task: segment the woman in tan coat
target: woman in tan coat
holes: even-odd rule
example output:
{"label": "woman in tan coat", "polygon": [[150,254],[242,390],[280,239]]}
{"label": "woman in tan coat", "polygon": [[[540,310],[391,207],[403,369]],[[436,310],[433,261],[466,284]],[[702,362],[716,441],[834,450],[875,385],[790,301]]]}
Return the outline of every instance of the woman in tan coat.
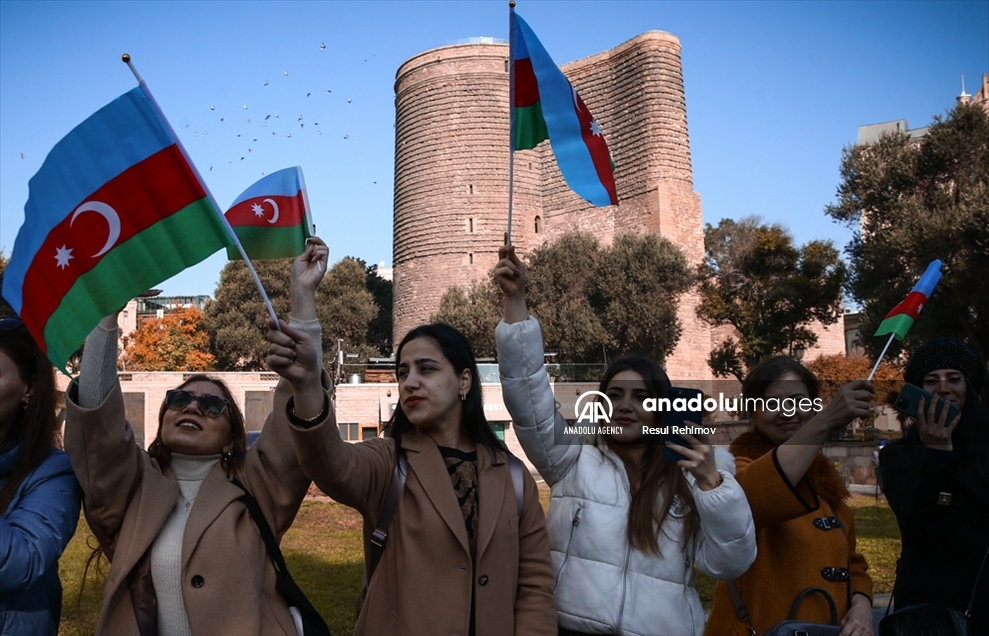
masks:
{"label": "woman in tan coat", "polygon": [[[315,362],[320,330],[316,318],[314,292],[326,269],[327,248],[316,239],[292,265],[292,309],[295,339],[291,346],[305,348],[287,365],[281,357],[269,366],[285,377],[275,390],[273,410],[258,441],[248,451],[243,419],[227,387],[218,380],[197,374],[169,392],[160,410],[158,435],[147,452],[135,444],[133,431],[125,418],[123,398],[116,373],[117,328],[115,315],[106,317],[87,339],[79,382],[68,394],[65,447],[84,493],[85,515],[110,563],[96,634],[173,634],[218,635],[297,634],[297,626],[284,599],[275,591],[276,575],[258,528],[241,500],[245,491],[233,483],[235,477],[256,500],[277,538],[291,525],[310,483],[299,466],[288,429],[286,405],[299,384],[319,383],[319,365]],[[297,372],[295,358],[310,359],[315,379]]]}
{"label": "woman in tan coat", "polygon": [[[786,618],[795,599],[807,587],[824,589],[835,602],[842,636],[872,636],[872,583],[864,557],[857,552],[853,514],[845,501],[850,495],[832,463],[819,451],[832,433],[868,411],[872,384],[862,379],[846,384],[825,408],[818,396],[818,382],[814,374],[789,356],[777,356],[764,361],[751,370],[743,382],[741,395],[757,407],[748,410],[753,430],[738,437],[729,448],[736,458],[736,478],[746,492],[756,527],[758,555],[746,573],[733,581],[748,614],[748,621],[741,619],[726,581],[718,581],[705,633],[712,636],[748,636],[753,628],[759,635]],[[830,623],[830,612],[825,597],[814,592],[805,597],[795,618],[809,622]]]}
{"label": "woman in tan coat", "polygon": [[[371,536],[381,514],[397,460],[396,448],[407,458],[407,477],[391,522],[382,556],[367,585],[366,596],[355,626],[354,634],[461,634],[466,635],[557,634],[557,620],[545,520],[534,481],[527,470],[514,481],[503,444],[494,435],[484,417],[477,366],[467,340],[454,328],[437,323],[412,330],[397,348],[398,401],[388,436],[350,445],[321,429],[336,426],[332,419],[311,426],[293,419],[293,434],[303,469],[329,497],[359,510],[364,518],[365,557],[372,555]],[[521,517],[515,487],[523,489]],[[273,344],[282,336],[271,333]]]}

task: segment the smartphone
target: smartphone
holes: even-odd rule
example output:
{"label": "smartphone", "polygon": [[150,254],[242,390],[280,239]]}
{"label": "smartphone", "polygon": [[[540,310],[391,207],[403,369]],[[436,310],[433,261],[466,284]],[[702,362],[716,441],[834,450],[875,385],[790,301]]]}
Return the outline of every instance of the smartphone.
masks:
{"label": "smartphone", "polygon": [[937,398],[932,394],[908,382],[894,401],[894,408],[916,420],[921,399],[924,399],[924,409],[926,410],[933,400],[937,401],[935,409],[935,420],[940,419],[943,408],[947,404],[949,409],[946,421],[946,426],[952,422],[959,412],[958,407],[941,398]]}
{"label": "smartphone", "polygon": [[[672,405],[677,400],[682,399],[686,401],[687,408],[683,410],[671,410],[665,413],[664,425],[669,432],[665,436],[664,440],[688,448],[692,448],[691,444],[678,435],[673,433],[673,427],[684,427],[688,421],[698,425],[701,423],[703,411],[702,406],[703,394],[700,390],[688,388],[671,387],[668,391],[668,397]],[[667,460],[676,461],[687,459],[683,455],[664,445],[663,455]],[[696,409],[690,408],[696,406]]]}

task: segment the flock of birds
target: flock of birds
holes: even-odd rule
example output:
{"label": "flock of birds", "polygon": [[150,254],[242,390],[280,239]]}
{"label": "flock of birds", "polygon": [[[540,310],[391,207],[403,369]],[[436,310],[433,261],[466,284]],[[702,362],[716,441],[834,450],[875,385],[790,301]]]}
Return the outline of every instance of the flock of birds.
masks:
{"label": "flock of birds", "polygon": [[[320,128],[320,123],[313,118],[311,122],[305,113],[299,114],[292,122],[292,116],[282,117],[280,113],[273,110],[265,113],[263,117],[251,117],[248,103],[243,103],[239,114],[233,115],[221,106],[212,103],[209,108],[214,115],[220,115],[218,119],[214,119],[215,126],[225,130],[222,134],[230,134],[230,130],[241,130],[242,132],[235,132],[236,138],[251,139],[238,158],[231,158],[227,163],[232,165],[236,161],[245,161],[251,157],[259,140],[269,135],[273,138],[281,137],[285,139],[293,139],[293,131],[297,135],[309,133],[314,136],[322,136],[326,127]],[[248,132],[243,132],[242,126],[231,129],[230,124],[240,122],[255,126]],[[192,137],[207,136],[210,129],[197,130],[191,129]],[[322,92],[309,90],[305,94],[306,101]],[[264,79],[262,87],[277,85],[268,79]],[[349,132],[341,135],[343,140],[350,140]],[[327,48],[325,43],[321,43],[319,49],[322,53]],[[346,97],[346,104],[353,104],[353,97]],[[326,89],[325,95],[333,95],[333,89]],[[288,77],[290,71],[284,70],[283,76]],[[211,163],[207,171],[213,171],[214,167]],[[190,129],[191,124],[186,124],[185,128]],[[325,109],[319,109],[324,113]]]}

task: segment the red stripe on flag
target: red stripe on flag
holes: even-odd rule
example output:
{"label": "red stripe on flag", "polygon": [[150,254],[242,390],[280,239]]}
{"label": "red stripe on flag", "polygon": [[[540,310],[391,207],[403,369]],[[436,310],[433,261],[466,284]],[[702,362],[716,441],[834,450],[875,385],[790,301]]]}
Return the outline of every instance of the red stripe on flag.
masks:
{"label": "red stripe on flag", "polygon": [[514,98],[516,107],[528,107],[540,101],[538,83],[532,65],[530,57],[515,61],[515,93]]}
{"label": "red stripe on flag", "polygon": [[[288,227],[302,225],[304,213],[304,200],[301,191],[293,196],[261,196],[243,201],[227,211],[226,216],[231,226]],[[277,205],[278,219],[272,224],[276,207]],[[260,215],[256,212],[255,205],[260,209]]]}
{"label": "red stripe on flag", "polygon": [[[76,215],[73,211],[50,232],[26,272],[24,281],[25,299],[29,294],[32,301],[24,303],[22,319],[42,333],[49,317],[78,278],[95,267],[103,254],[164,218],[205,197],[205,192],[175,144],[130,167],[77,205],[76,211],[85,203],[103,204],[115,211],[119,222],[119,234],[109,246],[111,226],[101,210],[84,209]],[[59,254],[64,267],[59,266]],[[108,209],[97,204],[102,211]]]}
{"label": "red stripe on flag", "polygon": [[899,314],[904,314],[909,315],[915,321],[927,300],[927,297],[923,293],[915,291],[911,291],[904,300],[898,304],[885,316],[884,320]]}
{"label": "red stripe on flag", "polygon": [[602,185],[609,194],[611,205],[617,205],[618,201],[611,163],[611,157],[602,133],[595,134],[592,125],[593,118],[590,112],[577,92],[573,91],[576,101],[575,109],[580,125],[583,140],[589,151],[599,179]]}

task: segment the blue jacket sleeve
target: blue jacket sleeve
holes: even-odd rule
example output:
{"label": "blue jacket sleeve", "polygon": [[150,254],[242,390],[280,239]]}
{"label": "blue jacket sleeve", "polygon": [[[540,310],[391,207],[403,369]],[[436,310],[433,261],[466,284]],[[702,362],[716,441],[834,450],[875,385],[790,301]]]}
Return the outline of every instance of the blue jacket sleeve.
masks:
{"label": "blue jacket sleeve", "polygon": [[0,593],[22,590],[34,584],[53,568],[57,567],[57,561],[76,530],[80,509],[81,490],[64,452],[54,449],[43,463],[24,480],[7,510],[0,519]]}

